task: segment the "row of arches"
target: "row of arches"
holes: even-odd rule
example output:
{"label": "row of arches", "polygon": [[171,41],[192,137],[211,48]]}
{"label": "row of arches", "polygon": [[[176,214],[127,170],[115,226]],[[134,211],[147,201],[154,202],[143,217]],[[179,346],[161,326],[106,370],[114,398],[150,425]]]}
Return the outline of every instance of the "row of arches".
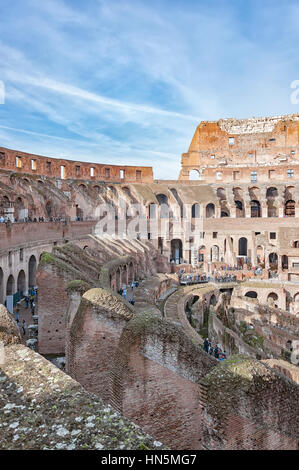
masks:
{"label": "row of arches", "polygon": [[13,274],[9,274],[5,282],[3,270],[0,266],[0,303],[4,303],[6,297],[14,295],[18,293],[21,299],[29,288],[36,286],[36,278],[37,262],[36,258],[33,254],[29,260],[28,265],[28,269],[27,274],[24,269],[20,270],[17,275]]}

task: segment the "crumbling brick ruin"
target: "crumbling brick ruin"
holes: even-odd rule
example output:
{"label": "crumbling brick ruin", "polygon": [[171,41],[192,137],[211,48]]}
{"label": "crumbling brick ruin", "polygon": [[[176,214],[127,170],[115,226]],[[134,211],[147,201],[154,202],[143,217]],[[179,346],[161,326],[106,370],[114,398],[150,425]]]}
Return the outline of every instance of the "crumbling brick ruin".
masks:
{"label": "crumbling brick ruin", "polygon": [[[201,449],[298,449],[299,254],[299,115],[243,120],[231,119],[202,123],[197,127],[188,152],[183,155],[179,180],[154,181],[152,168],[85,163],[37,156],[0,147],[0,358],[6,356],[0,365],[1,449],[140,449],[144,448]],[[228,354],[223,362],[204,351],[203,342],[207,337]],[[38,287],[36,312],[32,316],[23,299]],[[24,317],[28,332],[21,330]]]}

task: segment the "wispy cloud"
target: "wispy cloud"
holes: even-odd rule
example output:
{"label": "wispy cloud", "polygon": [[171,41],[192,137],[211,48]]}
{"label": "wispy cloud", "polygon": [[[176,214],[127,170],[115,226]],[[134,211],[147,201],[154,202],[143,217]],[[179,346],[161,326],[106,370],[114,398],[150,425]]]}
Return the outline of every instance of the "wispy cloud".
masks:
{"label": "wispy cloud", "polygon": [[298,40],[298,6],[295,1],[287,0],[282,4],[275,0],[238,2],[229,0],[215,0],[212,7],[204,0],[152,0],[148,3],[144,0],[87,0],[83,3],[78,0],[16,0],[12,3],[3,0],[0,22],[0,78],[6,84],[6,103],[0,106],[0,144],[32,152],[85,160],[126,164],[154,165],[155,177],[177,178],[180,165],[180,154],[186,151],[196,126],[203,119],[215,119],[232,116],[239,117],[296,112],[289,99],[289,85],[292,80],[299,79],[297,46]]}

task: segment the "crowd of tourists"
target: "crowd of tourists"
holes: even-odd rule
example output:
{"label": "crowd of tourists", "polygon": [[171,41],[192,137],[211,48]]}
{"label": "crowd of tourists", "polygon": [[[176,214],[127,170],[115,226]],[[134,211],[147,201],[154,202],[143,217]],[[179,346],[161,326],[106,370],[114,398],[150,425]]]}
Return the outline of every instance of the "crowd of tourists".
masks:
{"label": "crowd of tourists", "polygon": [[126,300],[133,305],[135,304],[134,295],[134,289],[140,286],[138,281],[133,281],[128,285],[124,285],[118,290],[118,294],[120,295]]}
{"label": "crowd of tourists", "polygon": [[204,283],[213,282],[220,283],[237,282],[237,276],[233,274],[224,274],[220,272],[213,271],[212,276],[208,274],[184,274],[184,270],[180,270],[178,274],[180,285],[188,285]]}
{"label": "crowd of tourists", "polygon": [[208,337],[204,341],[203,348],[206,353],[213,356],[217,359],[221,361],[227,359],[226,351],[224,350],[222,351],[218,344],[214,347],[212,347],[212,344]]}
{"label": "crowd of tourists", "polygon": [[[31,312],[33,318],[36,312],[36,304],[38,300],[38,289],[39,288],[35,287],[31,289],[29,294],[24,296],[25,306],[25,310],[29,309],[29,304]],[[26,335],[27,325],[25,319],[23,319],[21,323],[20,312],[20,308],[18,304],[17,304],[15,312],[16,318],[16,322],[19,328],[20,328],[23,335],[24,336]]]}

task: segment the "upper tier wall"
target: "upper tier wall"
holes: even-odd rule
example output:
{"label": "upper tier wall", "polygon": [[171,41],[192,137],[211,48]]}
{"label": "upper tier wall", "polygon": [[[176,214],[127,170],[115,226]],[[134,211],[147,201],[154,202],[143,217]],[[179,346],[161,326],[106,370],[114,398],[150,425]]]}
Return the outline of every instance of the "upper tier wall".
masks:
{"label": "upper tier wall", "polygon": [[[199,171],[199,177],[209,183],[218,180],[228,181],[233,179],[246,182],[252,171],[257,172],[261,182],[270,179],[285,179],[292,175],[287,174],[288,169],[293,170],[294,176],[298,178],[299,151],[299,114],[290,116],[281,116],[274,118],[265,118],[241,120],[228,119],[215,122],[201,122],[195,132],[188,151],[182,155],[181,165],[180,180],[189,180],[189,173],[193,170]],[[277,167],[281,167],[281,176]]]}
{"label": "upper tier wall", "polygon": [[129,182],[148,183],[153,182],[153,172],[152,167],[128,166],[121,166],[106,164],[100,164],[68,160],[41,156],[8,149],[0,147],[0,168],[11,171],[39,175],[43,175],[49,177],[67,179],[73,179],[98,180],[108,182]]}

